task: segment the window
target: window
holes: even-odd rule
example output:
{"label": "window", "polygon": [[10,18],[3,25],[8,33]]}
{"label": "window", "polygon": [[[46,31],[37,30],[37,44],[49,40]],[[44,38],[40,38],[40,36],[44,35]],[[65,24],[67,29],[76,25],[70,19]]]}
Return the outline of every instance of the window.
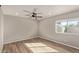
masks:
{"label": "window", "polygon": [[56,21],[56,32],[59,33],[79,33],[79,19],[75,19],[71,20],[72,19],[68,19],[66,20],[62,20]]}

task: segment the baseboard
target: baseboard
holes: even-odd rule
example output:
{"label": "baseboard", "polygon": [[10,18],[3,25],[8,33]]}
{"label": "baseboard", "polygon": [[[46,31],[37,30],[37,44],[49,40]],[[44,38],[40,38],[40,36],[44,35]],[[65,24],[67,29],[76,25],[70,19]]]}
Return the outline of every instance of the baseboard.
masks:
{"label": "baseboard", "polygon": [[[77,49],[79,49],[79,48],[74,46],[70,45],[60,42],[50,39],[49,37],[39,36],[40,38],[44,39],[55,42],[59,44],[60,44],[71,47]],[[7,42],[3,43],[6,44],[11,43],[19,41],[26,40],[34,38],[36,38],[36,36],[34,37],[33,35],[32,37],[28,37],[24,39],[20,40],[18,40]]]}
{"label": "baseboard", "polygon": [[29,36],[31,37],[28,37],[21,39],[13,41],[5,42],[4,41],[3,45],[15,42],[26,40],[34,38],[37,38],[33,36]]}
{"label": "baseboard", "polygon": [[79,48],[71,45],[60,42],[53,40],[50,39],[50,38],[42,36],[39,37],[43,39],[44,39],[55,42],[59,44],[60,44],[70,47],[77,49],[79,49]]}

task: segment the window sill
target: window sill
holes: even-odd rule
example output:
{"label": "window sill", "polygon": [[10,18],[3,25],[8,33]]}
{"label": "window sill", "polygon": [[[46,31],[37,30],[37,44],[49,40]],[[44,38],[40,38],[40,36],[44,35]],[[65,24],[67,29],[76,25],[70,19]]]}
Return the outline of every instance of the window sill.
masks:
{"label": "window sill", "polygon": [[66,33],[56,32],[56,34],[60,34],[69,35],[79,36],[79,32],[78,34],[76,33]]}

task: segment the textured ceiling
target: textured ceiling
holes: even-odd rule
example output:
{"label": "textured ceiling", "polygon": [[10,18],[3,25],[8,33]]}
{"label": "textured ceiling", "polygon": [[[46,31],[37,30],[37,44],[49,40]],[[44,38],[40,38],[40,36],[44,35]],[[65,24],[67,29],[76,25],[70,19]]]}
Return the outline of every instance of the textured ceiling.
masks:
{"label": "textured ceiling", "polygon": [[70,5],[72,6],[68,5],[3,5],[2,8],[4,14],[13,15],[15,16],[26,17],[25,15],[29,13],[25,13],[23,10],[33,11],[34,8],[37,8],[38,9],[37,12],[41,12],[44,18],[47,17],[54,16],[64,13],[71,12],[77,10],[79,10],[79,6],[75,5]]}

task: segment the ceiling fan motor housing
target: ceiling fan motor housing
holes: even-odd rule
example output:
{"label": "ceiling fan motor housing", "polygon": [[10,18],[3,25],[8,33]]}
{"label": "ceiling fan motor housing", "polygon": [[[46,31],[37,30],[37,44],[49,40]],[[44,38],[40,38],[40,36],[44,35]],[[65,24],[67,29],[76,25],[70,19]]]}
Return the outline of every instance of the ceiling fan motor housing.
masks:
{"label": "ceiling fan motor housing", "polygon": [[32,17],[35,17],[35,15],[32,15]]}
{"label": "ceiling fan motor housing", "polygon": [[33,13],[32,17],[36,17],[37,14],[33,12]]}

